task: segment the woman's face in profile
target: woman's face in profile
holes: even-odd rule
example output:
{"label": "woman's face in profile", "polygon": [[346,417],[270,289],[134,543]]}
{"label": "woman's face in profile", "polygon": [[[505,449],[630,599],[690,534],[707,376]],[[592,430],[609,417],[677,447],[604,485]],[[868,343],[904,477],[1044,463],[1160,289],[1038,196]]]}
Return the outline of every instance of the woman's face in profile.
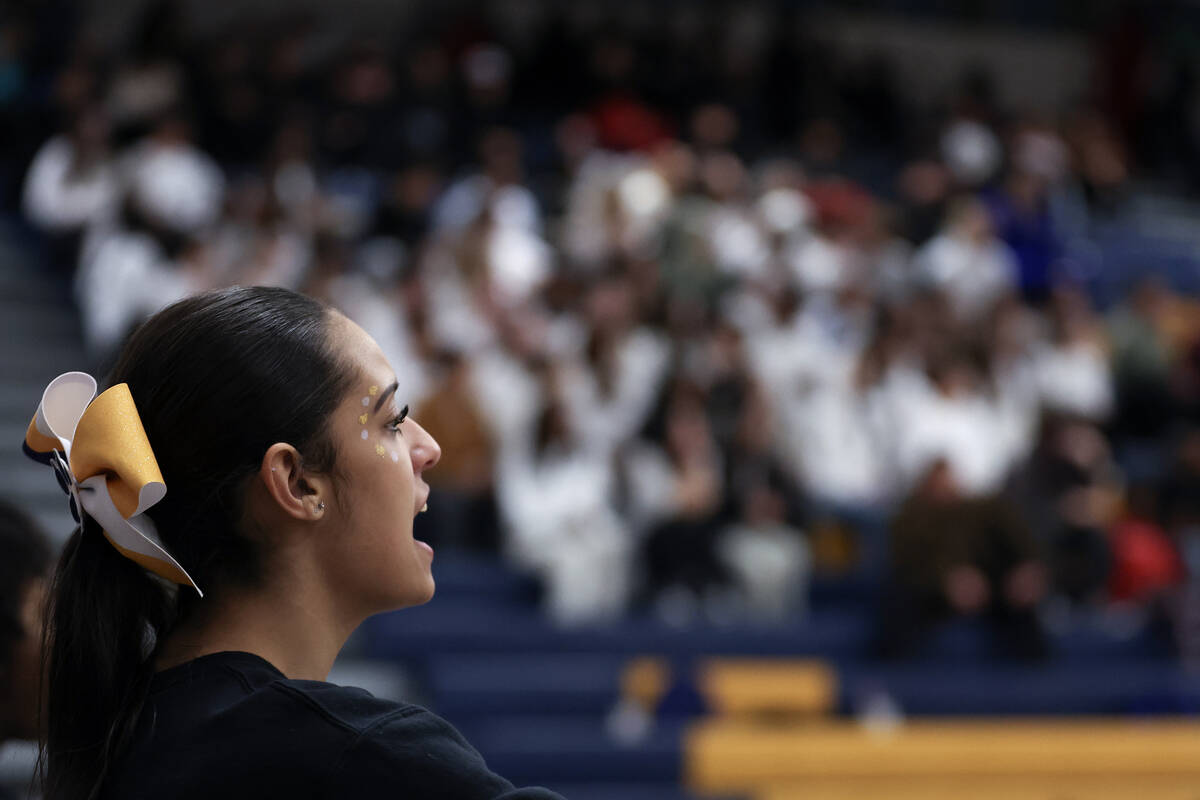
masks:
{"label": "woman's face in profile", "polygon": [[434,438],[405,414],[406,402],[396,381],[395,372],[375,341],[356,324],[338,314],[331,324],[332,345],[356,370],[355,382],[334,413],[328,428],[337,452],[337,489],[324,519],[335,524],[337,534],[322,539],[323,560],[333,571],[333,584],[363,603],[368,613],[424,603],[432,597],[435,588],[431,570],[433,551],[428,545],[413,538],[413,521],[424,505],[430,491],[421,474],[439,461],[440,449]]}

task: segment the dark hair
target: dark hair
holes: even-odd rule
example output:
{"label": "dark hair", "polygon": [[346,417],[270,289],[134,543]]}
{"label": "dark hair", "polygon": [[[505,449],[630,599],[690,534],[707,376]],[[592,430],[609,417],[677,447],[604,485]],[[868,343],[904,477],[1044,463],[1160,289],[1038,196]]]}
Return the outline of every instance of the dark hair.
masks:
{"label": "dark hair", "polygon": [[67,543],[53,580],[47,625],[48,679],[46,733],[42,754],[46,800],[94,798],[131,741],[151,678],[157,644],[198,606],[229,587],[254,585],[261,577],[262,551],[243,515],[245,489],[271,443],[287,442],[298,448],[307,469],[332,472],[337,454],[326,434],[326,422],[355,377],[351,368],[332,353],[328,333],[332,311],[317,301],[283,289],[231,288],[185,299],[159,312],[132,334],[106,383],[127,382],[167,486],[166,497],[147,512],[166,546],[206,593],[203,601],[187,586],[173,596],[160,582],[111,547],[94,521],[86,518]]}
{"label": "dark hair", "polygon": [[47,575],[52,559],[50,546],[45,536],[28,515],[10,503],[0,500],[0,551],[4,556],[0,561],[0,681],[4,678],[11,665],[12,647],[27,634],[21,620],[21,604],[30,582]]}

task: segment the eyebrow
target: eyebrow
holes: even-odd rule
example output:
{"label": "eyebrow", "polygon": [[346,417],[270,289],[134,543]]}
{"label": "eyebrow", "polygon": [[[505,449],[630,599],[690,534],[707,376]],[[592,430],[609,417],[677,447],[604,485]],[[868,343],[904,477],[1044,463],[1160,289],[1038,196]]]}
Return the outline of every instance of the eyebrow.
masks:
{"label": "eyebrow", "polygon": [[387,398],[398,390],[398,380],[392,382],[380,395],[374,407],[374,413],[377,413]]}

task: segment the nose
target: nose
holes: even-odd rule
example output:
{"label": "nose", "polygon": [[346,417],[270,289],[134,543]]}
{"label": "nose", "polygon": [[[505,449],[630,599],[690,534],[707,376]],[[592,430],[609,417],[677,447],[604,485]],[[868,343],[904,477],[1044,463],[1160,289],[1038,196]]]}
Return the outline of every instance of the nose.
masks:
{"label": "nose", "polygon": [[420,425],[410,418],[412,431],[411,435],[414,443],[410,450],[414,473],[419,475],[423,471],[436,465],[440,459],[441,449],[436,440]]}

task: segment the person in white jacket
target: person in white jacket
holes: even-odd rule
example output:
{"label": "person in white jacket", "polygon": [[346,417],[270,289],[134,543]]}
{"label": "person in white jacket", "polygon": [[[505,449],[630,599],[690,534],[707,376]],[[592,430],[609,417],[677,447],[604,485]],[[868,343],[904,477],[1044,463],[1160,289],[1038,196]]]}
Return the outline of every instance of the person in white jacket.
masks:
{"label": "person in white jacket", "polygon": [[604,450],[587,446],[569,426],[563,405],[552,389],[530,440],[505,446],[498,460],[496,478],[498,504],[507,533],[507,552],[515,562],[537,573],[545,582],[547,611],[558,623],[571,624],[619,617],[626,608],[630,593],[633,551],[631,538],[612,501],[615,489],[612,462]]}

